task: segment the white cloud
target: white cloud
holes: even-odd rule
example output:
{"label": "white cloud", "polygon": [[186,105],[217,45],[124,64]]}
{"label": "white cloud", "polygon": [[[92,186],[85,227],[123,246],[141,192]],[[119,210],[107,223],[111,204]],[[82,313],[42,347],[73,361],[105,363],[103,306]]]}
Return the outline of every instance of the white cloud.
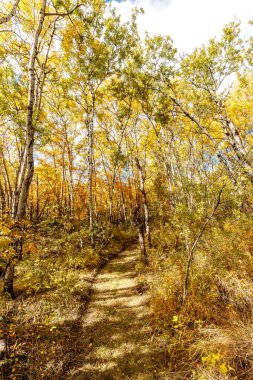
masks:
{"label": "white cloud", "polygon": [[195,47],[205,43],[209,38],[220,35],[224,25],[235,20],[242,20],[242,33],[245,35],[252,35],[253,31],[253,27],[248,26],[248,20],[253,17],[253,0],[156,0],[128,0],[121,2],[114,0],[111,3],[122,17],[123,20],[129,20],[133,6],[144,8],[145,14],[138,17],[138,23],[139,31],[142,37],[147,30],[151,35],[155,34],[170,35],[173,39],[176,47],[181,51],[189,52]]}

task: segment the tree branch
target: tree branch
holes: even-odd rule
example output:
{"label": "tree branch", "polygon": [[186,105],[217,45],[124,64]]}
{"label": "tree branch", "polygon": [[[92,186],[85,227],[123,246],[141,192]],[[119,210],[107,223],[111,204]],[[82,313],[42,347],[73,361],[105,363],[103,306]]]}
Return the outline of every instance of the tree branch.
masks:
{"label": "tree branch", "polygon": [[15,14],[20,1],[21,0],[16,0],[11,10],[8,15],[5,16],[0,18],[0,24],[2,24],[8,22]]}
{"label": "tree branch", "polygon": [[45,13],[45,16],[59,16],[64,17],[72,14],[74,11],[82,6],[87,5],[83,3],[77,5],[68,12],[61,13],[55,12],[53,12]]}
{"label": "tree branch", "polygon": [[194,255],[194,251],[208,224],[213,217],[220,204],[225,202],[221,202],[221,196],[224,189],[227,184],[228,183],[225,183],[220,190],[218,194],[217,202],[213,208],[211,213],[207,218],[194,241],[189,249],[189,255],[187,265],[185,278],[184,285],[182,303],[184,304],[186,299],[188,290],[190,275],[190,271],[192,264]]}

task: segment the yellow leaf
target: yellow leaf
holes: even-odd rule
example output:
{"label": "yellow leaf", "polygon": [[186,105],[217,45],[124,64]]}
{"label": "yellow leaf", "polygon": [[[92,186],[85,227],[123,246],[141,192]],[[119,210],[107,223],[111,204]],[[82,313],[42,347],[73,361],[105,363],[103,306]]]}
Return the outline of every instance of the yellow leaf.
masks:
{"label": "yellow leaf", "polygon": [[6,237],[0,237],[0,249],[5,249],[10,245],[11,241],[11,239]]}
{"label": "yellow leaf", "polygon": [[228,368],[226,364],[224,363],[221,364],[219,369],[221,374],[227,374],[228,370]]}

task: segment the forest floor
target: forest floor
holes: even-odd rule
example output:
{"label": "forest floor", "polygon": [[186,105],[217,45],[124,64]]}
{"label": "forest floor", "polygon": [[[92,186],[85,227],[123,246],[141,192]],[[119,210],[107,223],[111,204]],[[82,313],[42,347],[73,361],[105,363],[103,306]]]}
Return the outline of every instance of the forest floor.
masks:
{"label": "forest floor", "polygon": [[89,304],[86,310],[80,311],[80,318],[68,347],[68,360],[64,364],[62,378],[77,380],[91,379],[110,380],[121,380],[125,379],[140,380],[164,379],[161,373],[164,354],[155,341],[151,325],[152,318],[149,306],[148,293],[144,292],[138,281],[138,277],[135,269],[139,258],[139,252],[136,248],[122,252],[108,263],[99,273],[95,280]]}

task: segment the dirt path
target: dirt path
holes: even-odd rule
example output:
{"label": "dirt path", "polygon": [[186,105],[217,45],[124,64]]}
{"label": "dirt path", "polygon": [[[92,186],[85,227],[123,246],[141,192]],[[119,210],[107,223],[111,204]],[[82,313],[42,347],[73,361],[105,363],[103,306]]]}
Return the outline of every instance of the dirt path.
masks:
{"label": "dirt path", "polygon": [[142,380],[163,379],[158,373],[159,355],[152,340],[152,333],[150,325],[150,313],[148,305],[148,295],[140,293],[136,277],[135,266],[138,261],[139,254],[137,249],[123,251],[119,256],[111,261],[99,274],[94,285],[94,291],[87,312],[82,317],[82,330],[78,338],[78,351],[65,378],[73,380],[93,379],[110,380],[121,380],[125,379]]}

